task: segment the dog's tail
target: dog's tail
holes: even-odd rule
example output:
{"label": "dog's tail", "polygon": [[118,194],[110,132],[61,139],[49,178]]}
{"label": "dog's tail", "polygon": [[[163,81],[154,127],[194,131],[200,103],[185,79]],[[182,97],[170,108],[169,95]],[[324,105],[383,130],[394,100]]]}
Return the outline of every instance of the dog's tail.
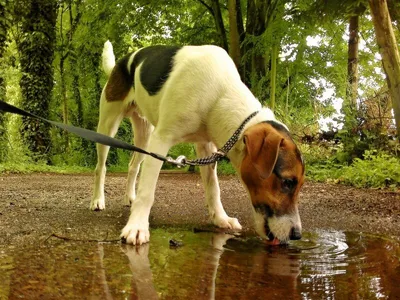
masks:
{"label": "dog's tail", "polygon": [[102,63],[103,69],[107,76],[108,77],[109,77],[115,65],[115,58],[113,50],[113,47],[110,41],[108,40],[107,40],[104,45],[103,51],[102,54]]}

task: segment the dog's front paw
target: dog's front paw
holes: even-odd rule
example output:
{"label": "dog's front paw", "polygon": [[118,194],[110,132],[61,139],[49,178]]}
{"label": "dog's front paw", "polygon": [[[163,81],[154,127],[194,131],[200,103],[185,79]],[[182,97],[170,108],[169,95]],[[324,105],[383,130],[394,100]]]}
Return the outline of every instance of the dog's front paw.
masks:
{"label": "dog's front paw", "polygon": [[225,217],[216,217],[214,220],[214,225],[215,225],[220,228],[230,229],[235,230],[241,230],[242,228],[241,224],[238,222],[237,218],[232,218],[227,216]]}
{"label": "dog's front paw", "polygon": [[104,197],[95,197],[97,198],[92,198],[90,205],[90,209],[94,211],[104,210],[105,208],[105,202]]}
{"label": "dog's front paw", "polygon": [[139,245],[149,242],[150,238],[149,226],[147,221],[147,224],[141,223],[143,224],[137,223],[128,223],[123,229],[121,234],[121,238],[128,244]]}

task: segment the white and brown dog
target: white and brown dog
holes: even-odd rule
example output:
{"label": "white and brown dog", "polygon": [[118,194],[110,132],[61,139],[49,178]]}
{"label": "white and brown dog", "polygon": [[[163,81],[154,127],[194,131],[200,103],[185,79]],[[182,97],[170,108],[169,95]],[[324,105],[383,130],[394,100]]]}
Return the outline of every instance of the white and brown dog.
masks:
{"label": "white and brown dog", "polygon": [[[195,142],[198,157],[208,156],[224,145],[246,118],[255,111],[260,111],[246,125],[238,141],[229,152],[228,156],[249,194],[253,206],[257,232],[275,244],[301,238],[301,223],[298,211],[298,194],[304,180],[304,165],[299,151],[290,136],[286,126],[276,120],[272,111],[263,107],[241,80],[233,61],[223,49],[215,46],[150,46],[129,54],[116,63],[111,43],[106,41],[103,51],[103,68],[109,79],[101,95],[98,132],[111,136],[115,135],[121,121],[125,116],[131,120],[134,132],[134,145],[164,156],[172,146],[181,142]],[[156,185],[162,162],[135,152],[129,166],[125,203],[131,206],[131,213],[127,225],[123,228],[121,236],[128,243],[139,245],[149,241],[149,214],[153,204]],[[236,218],[229,217],[222,206],[215,164],[201,167],[201,175],[205,188],[206,200],[210,216],[214,224],[219,227],[240,230],[241,226]],[[90,206],[92,210],[101,210],[105,208],[104,191],[105,165],[109,147],[97,144],[98,161],[96,168],[94,194]],[[144,159],[137,194],[135,188],[139,167]]]}

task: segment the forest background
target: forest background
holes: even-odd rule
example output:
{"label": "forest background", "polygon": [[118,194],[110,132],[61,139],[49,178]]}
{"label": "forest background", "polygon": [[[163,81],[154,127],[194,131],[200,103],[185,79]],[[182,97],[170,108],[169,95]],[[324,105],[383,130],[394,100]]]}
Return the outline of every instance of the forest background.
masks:
{"label": "forest background", "polygon": [[[177,45],[215,44],[225,48],[236,64],[242,79],[262,104],[271,107],[279,119],[287,124],[304,155],[309,179],[344,183],[362,187],[399,189],[400,185],[400,58],[398,49],[400,38],[400,2],[396,0],[227,0],[169,0],[161,1],[139,0],[0,0],[0,100],[13,104],[42,117],[93,130],[97,127],[99,98],[106,79],[101,68],[101,53],[105,40],[111,40],[117,58],[142,47],[156,44]],[[95,144],[38,121],[13,115],[0,113],[0,172],[29,172],[33,171],[82,172],[93,170],[96,163]],[[132,153],[112,148],[108,160],[109,170],[126,171]],[[183,154],[190,158],[195,157],[194,148],[188,144],[180,144],[169,151],[173,157]],[[115,137],[130,142],[132,138],[130,122],[125,119]],[[228,174],[234,172],[227,161],[219,165],[219,173]]]}

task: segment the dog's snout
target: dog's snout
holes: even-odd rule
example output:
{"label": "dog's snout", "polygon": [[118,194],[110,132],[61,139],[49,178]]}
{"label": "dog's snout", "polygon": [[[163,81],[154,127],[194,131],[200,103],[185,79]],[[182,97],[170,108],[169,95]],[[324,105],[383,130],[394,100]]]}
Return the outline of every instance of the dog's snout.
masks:
{"label": "dog's snout", "polygon": [[298,228],[294,227],[291,229],[290,236],[290,240],[300,240],[302,236],[301,234],[301,230]]}

